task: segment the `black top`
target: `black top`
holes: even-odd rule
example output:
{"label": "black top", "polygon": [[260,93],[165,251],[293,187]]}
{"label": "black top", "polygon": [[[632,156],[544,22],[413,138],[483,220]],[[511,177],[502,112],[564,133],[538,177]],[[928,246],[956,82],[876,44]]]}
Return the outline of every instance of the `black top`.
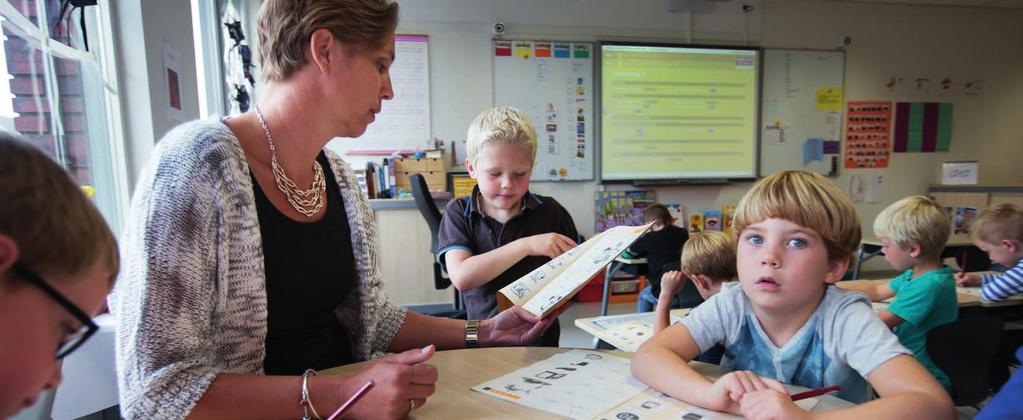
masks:
{"label": "black top", "polygon": [[326,214],[320,221],[306,223],[292,220],[276,209],[253,177],[254,192],[263,247],[268,307],[268,324],[264,370],[267,375],[299,375],[307,368],[324,369],[353,362],[348,332],[333,313],[354,287],[356,276],[350,228],[337,182],[325,154],[321,152],[317,158],[324,171],[327,193]]}
{"label": "black top", "polygon": [[[553,232],[562,234],[578,242],[579,236],[569,213],[554,198],[527,193],[523,197],[521,212],[502,224],[480,210],[478,185],[469,196],[450,201],[446,207],[438,234],[438,247],[437,256],[440,263],[445,264],[444,254],[451,249],[463,249],[475,255],[483,254],[520,238]],[[483,285],[465,292],[464,296],[468,319],[489,319],[498,313],[496,294],[502,288],[551,260],[545,256],[527,256],[493,279]],[[557,345],[559,329],[556,324],[532,345]]]}
{"label": "black top", "polygon": [[660,292],[660,281],[666,264],[679,262],[682,248],[684,244],[688,239],[688,232],[683,228],[673,225],[668,225],[658,231],[651,231],[640,238],[628,248],[628,252],[632,255],[646,257],[649,269],[648,280],[652,288],[653,297],[658,297]]}

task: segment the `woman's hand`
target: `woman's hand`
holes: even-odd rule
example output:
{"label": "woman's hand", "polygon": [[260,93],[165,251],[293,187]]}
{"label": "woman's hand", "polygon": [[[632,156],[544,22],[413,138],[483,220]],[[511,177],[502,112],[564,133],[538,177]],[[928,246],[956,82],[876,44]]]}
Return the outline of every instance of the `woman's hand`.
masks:
{"label": "woman's hand", "polygon": [[[388,356],[372,363],[366,368],[346,379],[340,388],[340,402],[346,401],[363,385],[371,379],[375,385],[358,401],[348,411],[353,418],[381,418],[394,419],[407,417],[410,411],[425,404],[427,398],[434,393],[438,374],[436,367],[425,363],[435,352],[435,346],[431,345],[421,349],[415,349]],[[327,410],[318,408],[319,413],[328,415],[338,407],[332,407]]]}
{"label": "woman's hand", "polygon": [[566,304],[543,320],[518,306],[514,306],[499,313],[494,317],[480,322],[480,344],[487,347],[500,346],[519,346],[528,344],[545,332],[557,316],[570,305]]}

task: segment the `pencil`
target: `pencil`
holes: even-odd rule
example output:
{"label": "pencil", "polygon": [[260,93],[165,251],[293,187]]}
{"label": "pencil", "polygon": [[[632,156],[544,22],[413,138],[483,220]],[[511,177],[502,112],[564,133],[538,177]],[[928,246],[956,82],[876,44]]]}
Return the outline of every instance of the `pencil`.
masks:
{"label": "pencil", "polygon": [[798,401],[804,399],[821,395],[834,391],[840,390],[840,386],[835,385],[822,388],[794,394],[790,396],[793,401]]}
{"label": "pencil", "polygon": [[966,272],[967,253],[963,251],[962,258],[962,263],[960,267],[961,271],[961,273],[965,274]]}
{"label": "pencil", "polygon": [[346,401],[338,407],[336,411],[331,414],[326,420],[333,420],[338,417],[342,414],[352,405],[356,402],[363,396],[367,393],[367,392],[374,384],[372,380],[370,380],[366,383],[359,389]]}

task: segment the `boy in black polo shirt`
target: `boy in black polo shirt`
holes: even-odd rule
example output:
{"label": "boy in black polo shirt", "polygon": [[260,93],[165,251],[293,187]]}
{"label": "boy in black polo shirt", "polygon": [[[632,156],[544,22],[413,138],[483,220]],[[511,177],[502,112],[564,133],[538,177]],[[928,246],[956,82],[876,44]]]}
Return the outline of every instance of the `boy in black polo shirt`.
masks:
{"label": "boy in black polo shirt", "polygon": [[[674,225],[672,216],[666,206],[659,204],[653,204],[644,209],[643,215],[644,223],[654,223],[651,229],[628,248],[625,253],[625,257],[636,258],[646,257],[648,266],[648,277],[649,285],[641,291],[637,300],[637,312],[646,312],[653,311],[658,302],[660,294],[660,284],[662,276],[665,272],[679,270],[679,260],[683,246],[688,239],[688,232],[684,229]],[[672,303],[672,307],[681,307],[682,301],[677,294]],[[695,286],[689,285],[689,293],[697,297]],[[701,302],[689,302],[693,306]],[[684,294],[687,286],[682,286]]]}
{"label": "boy in black polo shirt", "polygon": [[[536,152],[536,132],[529,118],[516,108],[498,107],[484,112],[475,119],[468,130],[466,168],[478,184],[470,195],[450,201],[444,212],[438,236],[438,261],[445,265],[452,282],[464,295],[468,319],[486,319],[498,314],[496,293],[502,288],[575,246],[578,235],[570,214],[555,199],[530,193],[528,189]],[[530,345],[557,346],[560,330],[556,320],[547,332]]]}

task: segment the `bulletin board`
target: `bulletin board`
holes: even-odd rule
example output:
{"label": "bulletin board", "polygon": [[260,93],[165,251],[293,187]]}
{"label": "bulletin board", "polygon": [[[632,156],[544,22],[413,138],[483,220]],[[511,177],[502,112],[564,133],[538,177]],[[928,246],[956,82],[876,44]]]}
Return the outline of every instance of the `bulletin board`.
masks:
{"label": "bulletin board", "polygon": [[590,180],[594,178],[593,73],[593,43],[547,41],[493,40],[494,106],[514,106],[529,116],[537,129],[537,145],[536,158],[531,180],[535,181]]}
{"label": "bulletin board", "polygon": [[760,170],[761,176],[785,170],[804,170],[827,175],[836,175],[841,163],[841,134],[844,93],[844,51],[794,50],[769,50],[764,50],[763,95],[761,119]]}

